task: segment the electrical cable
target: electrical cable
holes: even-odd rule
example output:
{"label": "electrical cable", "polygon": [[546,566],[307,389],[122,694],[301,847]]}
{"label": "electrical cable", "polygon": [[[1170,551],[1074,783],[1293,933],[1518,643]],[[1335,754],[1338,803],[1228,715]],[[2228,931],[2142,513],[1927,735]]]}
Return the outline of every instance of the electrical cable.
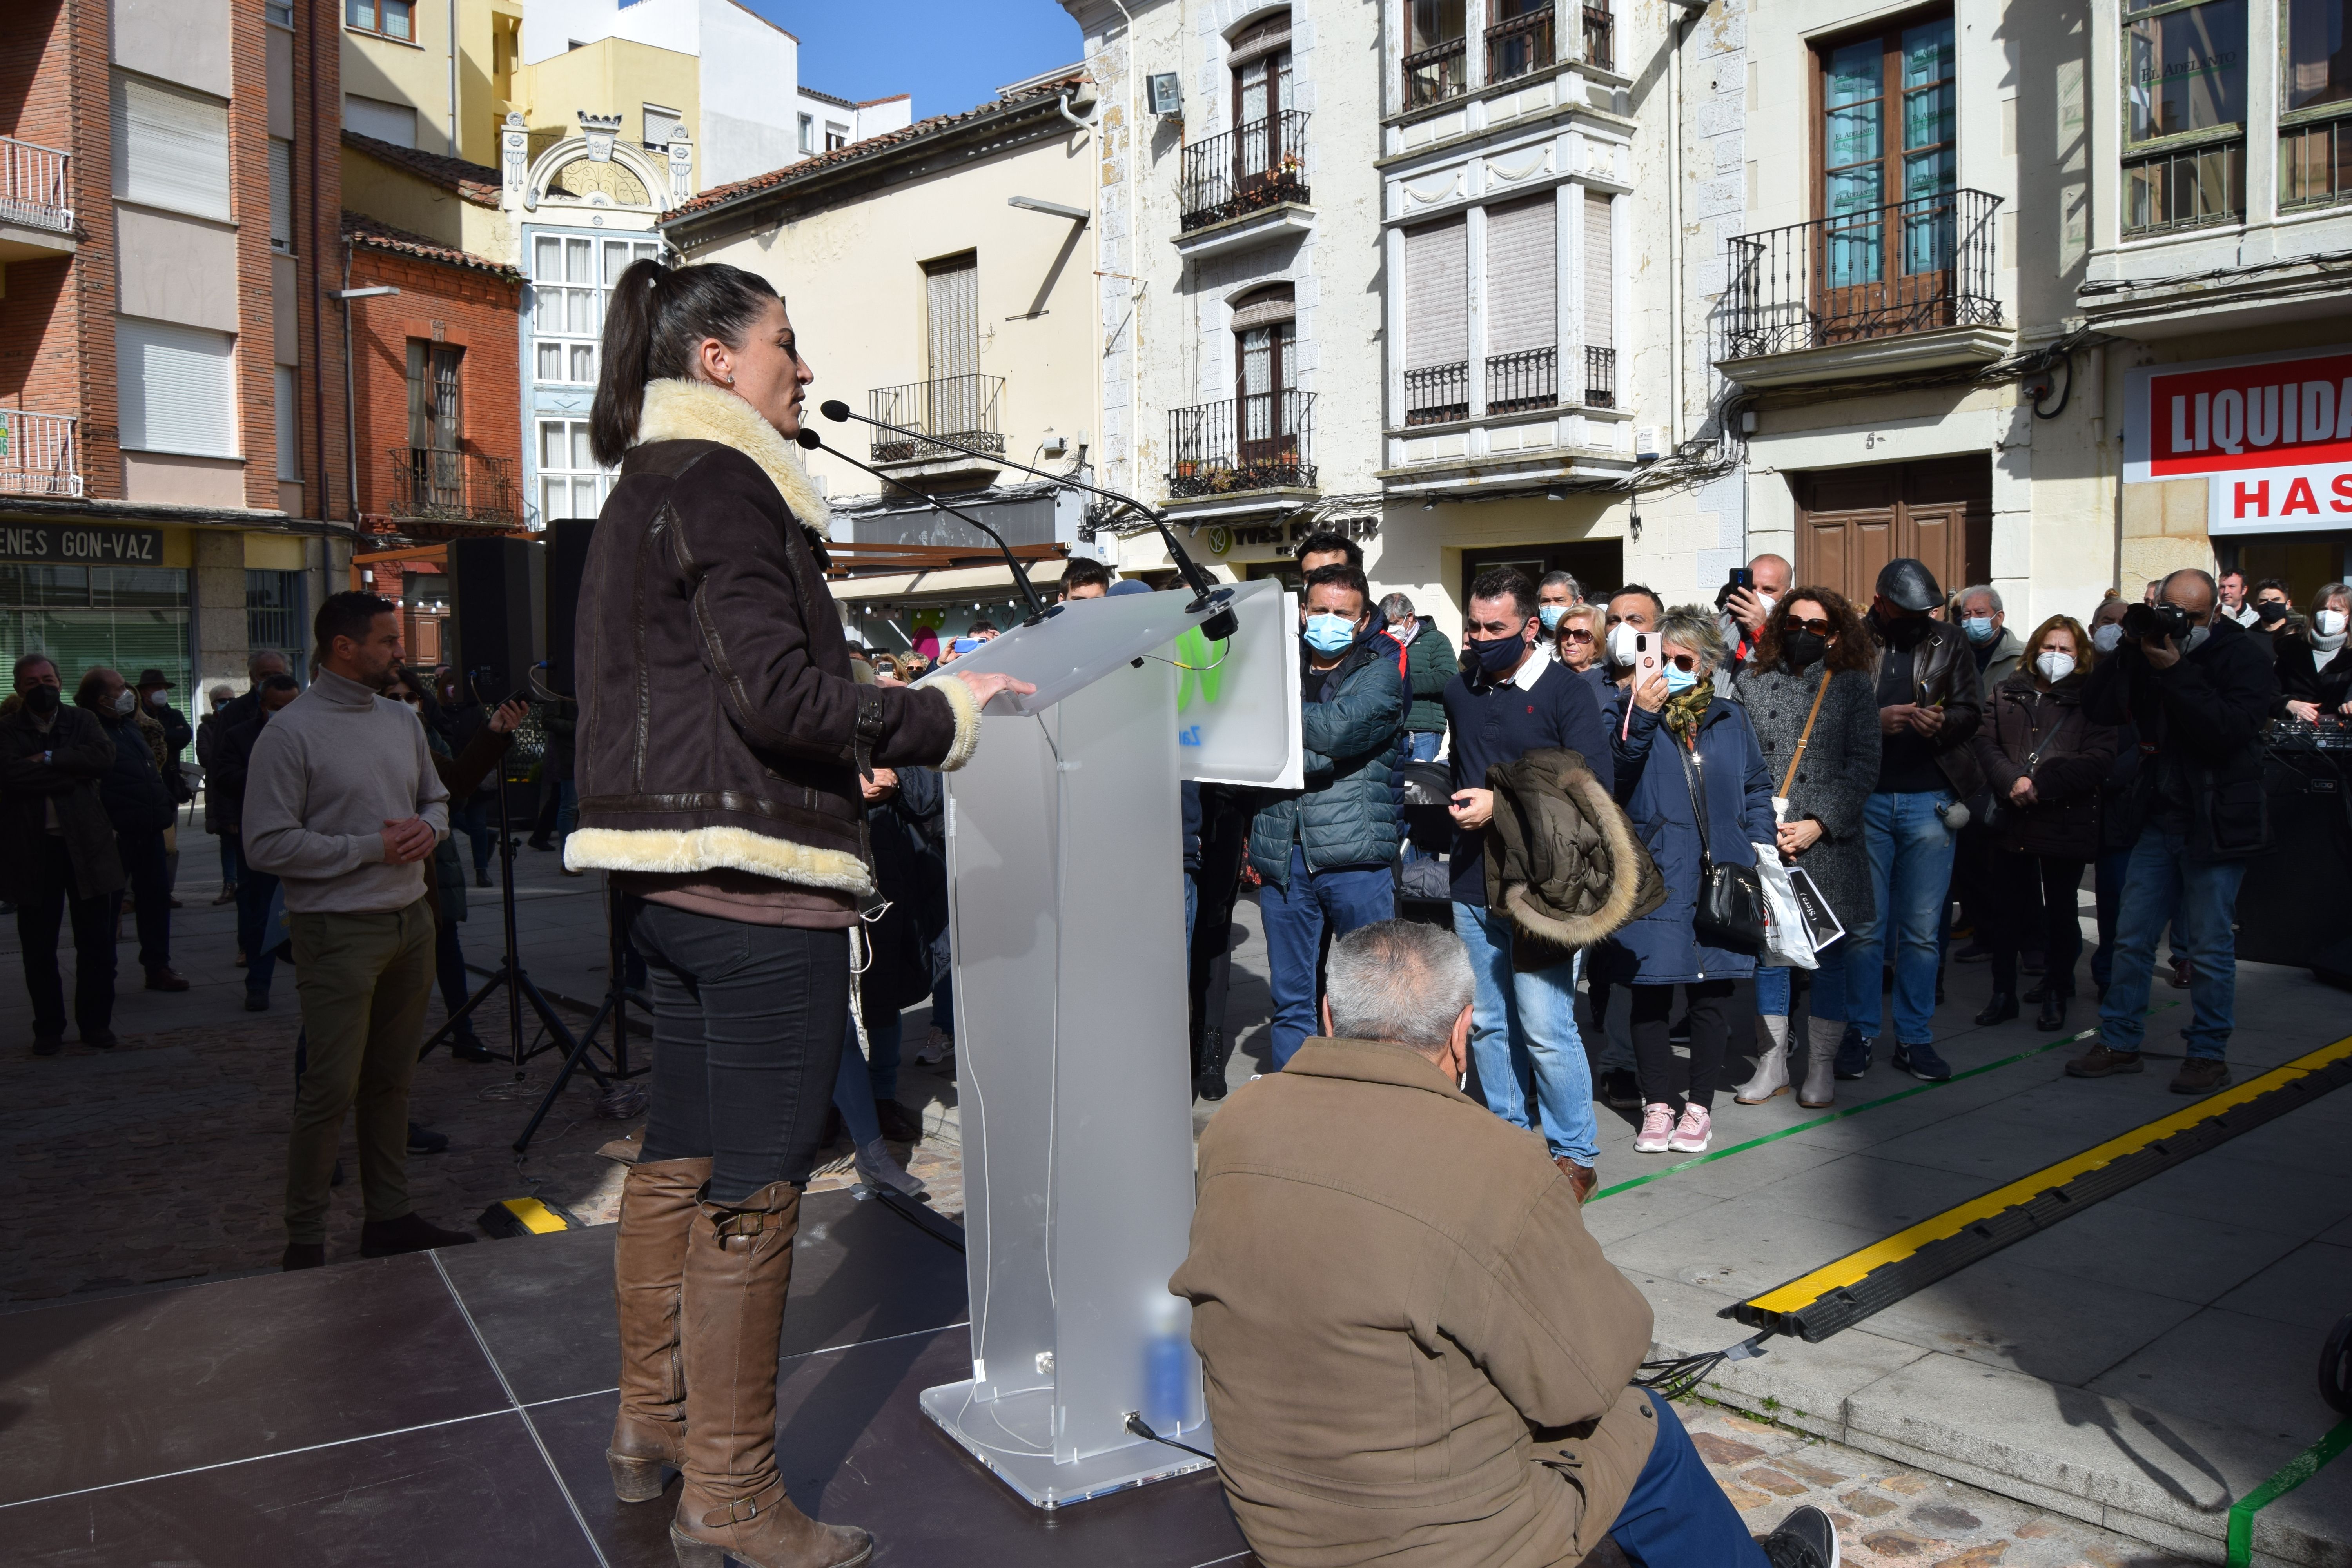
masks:
{"label": "electrical cable", "polygon": [[1214,1455],[1175,1440],[1159,1436],[1144,1420],[1139,1414],[1129,1414],[1125,1424],[1125,1429],[1131,1434],[1185,1452],[1213,1463],[1216,1463]]}
{"label": "electrical cable", "polygon": [[1725,1363],[1753,1359],[1767,1353],[1763,1342],[1777,1331],[1767,1329],[1745,1341],[1719,1351],[1641,1363],[1637,1371],[1649,1375],[1634,1377],[1632,1383],[1671,1401],[1688,1397],[1717,1367]]}
{"label": "electrical cable", "polygon": [[1156,655],[1147,654],[1140,657],[1150,661],[1167,663],[1179,669],[1192,672],[1203,673],[1219,668],[1230,655],[1230,639],[1219,639],[1220,652],[1214,663],[1207,666],[1192,666],[1177,660],[1162,658]]}

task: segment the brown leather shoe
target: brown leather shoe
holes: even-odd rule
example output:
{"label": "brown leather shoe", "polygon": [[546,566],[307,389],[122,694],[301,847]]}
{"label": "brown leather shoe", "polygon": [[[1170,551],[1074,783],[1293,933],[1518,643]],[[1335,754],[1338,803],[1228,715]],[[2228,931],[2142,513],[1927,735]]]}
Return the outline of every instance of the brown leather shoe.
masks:
{"label": "brown leather shoe", "polygon": [[2169,1085],[2171,1092],[2186,1095],[2202,1095],[2228,1087],[2231,1080],[2226,1062],[2220,1058],[2190,1057],[2185,1061]]}
{"label": "brown leather shoe", "polygon": [[324,1244],[310,1244],[289,1242],[281,1257],[281,1271],[294,1271],[324,1266],[325,1258]]}
{"label": "brown leather shoe", "polygon": [[1597,1170],[1595,1166],[1579,1163],[1565,1155],[1555,1156],[1554,1163],[1570,1180],[1573,1194],[1580,1205],[1585,1203],[1597,1184]]}
{"label": "brown leather shoe", "polygon": [[681,1495],[669,1531],[679,1568],[721,1568],[729,1557],[754,1568],[855,1568],[870,1561],[874,1542],[865,1531],[813,1521],[793,1506],[777,1472],[774,1457],[778,1359],[801,1194],[789,1183],[775,1183],[730,1205],[702,1202],[688,1228],[679,1310],[687,1387],[686,1460]]}
{"label": "brown leather shoe", "polygon": [[191,983],[182,975],[167,967],[161,967],[147,971],[145,989],[162,992],[185,992],[191,988]]}
{"label": "brown leather shoe", "polygon": [[2137,1073],[2145,1069],[2141,1052],[2116,1052],[2103,1041],[2095,1041],[2085,1052],[2067,1063],[2064,1069],[2067,1076],[2078,1078],[2101,1078],[2121,1073]]}
{"label": "brown leather shoe", "polygon": [[626,1503],[660,1498],[667,1485],[666,1471],[683,1468],[686,1386],[678,1331],[678,1305],[688,1228],[697,1214],[697,1201],[711,1173],[709,1158],[636,1163],[625,1178],[614,1252],[614,1294],[620,1342],[620,1405],[607,1454],[615,1496]]}

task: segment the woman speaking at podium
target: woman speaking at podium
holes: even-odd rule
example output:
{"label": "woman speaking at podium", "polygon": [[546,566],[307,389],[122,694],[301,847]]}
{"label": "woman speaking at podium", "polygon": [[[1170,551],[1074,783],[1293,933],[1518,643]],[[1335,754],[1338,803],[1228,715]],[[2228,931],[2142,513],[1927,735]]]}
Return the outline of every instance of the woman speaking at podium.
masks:
{"label": "woman speaking at podium", "polygon": [[667,1468],[684,1472],[670,1535],[682,1568],[719,1568],[722,1553],[763,1568],[840,1568],[869,1560],[866,1531],[811,1521],[790,1502],[774,1464],[775,1377],[798,1212],[840,1059],[860,898],[874,889],[858,779],[872,765],[961,766],[978,744],[981,708],[999,691],[1034,689],[997,674],[950,675],[912,689],[857,685],[824,573],[827,509],[793,447],[811,373],[779,295],[761,277],[724,264],[672,268],[648,259],[631,266],[613,290],[591,423],[595,458],[621,471],[594,531],[578,607],[578,827],[564,846],[567,867],[611,872],[650,977],[656,1020],[651,1107],[641,1154],[624,1188],[614,1267],[621,1346],[620,1411],[607,1457],[623,1501],[661,1498]]}

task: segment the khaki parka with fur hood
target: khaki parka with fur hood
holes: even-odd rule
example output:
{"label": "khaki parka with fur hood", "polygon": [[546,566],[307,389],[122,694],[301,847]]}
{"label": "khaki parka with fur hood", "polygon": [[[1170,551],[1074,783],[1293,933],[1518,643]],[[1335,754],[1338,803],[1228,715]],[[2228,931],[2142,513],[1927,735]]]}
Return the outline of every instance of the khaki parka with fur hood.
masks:
{"label": "khaki parka with fur hood", "polygon": [[942,676],[910,689],[858,685],[821,556],[830,513],[791,445],[746,402],[719,386],[667,379],[646,386],[638,439],[599,519],[582,585],[576,648],[582,710],[575,739],[579,825],[564,845],[569,868],[672,874],[732,869],[798,886],[861,896],[874,889],[858,764],[962,766],[979,742],[979,707],[961,680]]}

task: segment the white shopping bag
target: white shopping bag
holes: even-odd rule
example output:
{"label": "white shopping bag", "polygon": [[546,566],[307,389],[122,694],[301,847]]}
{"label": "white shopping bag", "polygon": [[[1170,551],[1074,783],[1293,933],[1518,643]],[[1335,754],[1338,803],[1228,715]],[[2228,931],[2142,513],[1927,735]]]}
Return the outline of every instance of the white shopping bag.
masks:
{"label": "white shopping bag", "polygon": [[1818,967],[1814,945],[1801,901],[1791,883],[1789,868],[1780,863],[1778,848],[1754,844],[1759,879],[1763,893],[1766,910],[1766,949],[1758,961],[1762,965],[1811,970]]}

